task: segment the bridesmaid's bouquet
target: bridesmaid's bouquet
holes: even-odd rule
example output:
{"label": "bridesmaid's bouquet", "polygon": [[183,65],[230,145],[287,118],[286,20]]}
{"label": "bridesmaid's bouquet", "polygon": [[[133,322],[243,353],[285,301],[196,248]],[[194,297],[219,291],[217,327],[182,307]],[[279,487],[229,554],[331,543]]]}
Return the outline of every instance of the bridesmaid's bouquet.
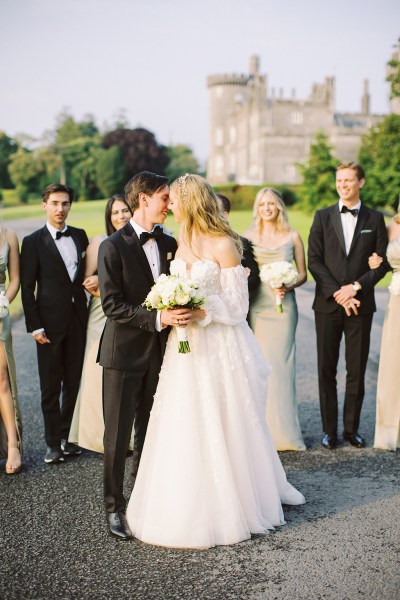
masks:
{"label": "bridesmaid's bouquet", "polygon": [[[153,309],[159,310],[179,308],[191,308],[200,307],[205,304],[205,295],[201,287],[193,280],[185,275],[168,275],[162,274],[158,278],[147,296],[143,304],[149,311]],[[176,327],[179,344],[178,349],[179,353],[189,353],[190,349],[186,327]]]}
{"label": "bridesmaid's bouquet", "polygon": [[0,318],[2,318],[6,317],[9,313],[9,301],[5,294],[5,291],[1,291],[0,294]]}
{"label": "bridesmaid's bouquet", "polygon": [[[292,263],[285,261],[281,261],[265,264],[261,267],[260,276],[262,282],[270,284],[272,288],[280,288],[284,285],[287,287],[291,287],[297,282],[298,274]],[[282,299],[277,293],[276,298],[276,308],[277,312],[281,313],[283,312]]]}

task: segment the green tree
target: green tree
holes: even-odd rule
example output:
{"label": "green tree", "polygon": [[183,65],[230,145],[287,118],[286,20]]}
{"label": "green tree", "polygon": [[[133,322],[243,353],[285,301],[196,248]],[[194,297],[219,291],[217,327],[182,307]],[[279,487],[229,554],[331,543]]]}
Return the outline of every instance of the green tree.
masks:
{"label": "green tree", "polygon": [[0,130],[0,187],[6,189],[12,187],[12,182],[9,174],[8,167],[11,160],[12,155],[17,151],[18,145],[16,141],[11,138],[4,132]]}
{"label": "green tree", "polygon": [[168,156],[170,161],[165,171],[166,176],[172,181],[186,173],[198,173],[199,168],[199,164],[190,147],[185,145],[178,145],[174,146],[169,146],[167,149]]}
{"label": "green tree", "polygon": [[371,130],[363,137],[359,155],[359,160],[366,172],[366,185],[362,193],[362,197],[369,206],[377,208],[389,205],[396,211],[399,202],[400,188],[400,115],[392,114],[384,118],[381,124]]}
{"label": "green tree", "polygon": [[121,153],[126,169],[127,179],[140,172],[146,170],[163,175],[170,161],[168,156],[166,147],[158,143],[153,133],[143,128],[130,129],[118,128],[106,134],[103,139],[103,147],[106,148],[116,145],[120,148]]}
{"label": "green tree", "polygon": [[391,99],[395,98],[400,97],[400,39],[399,37],[397,47],[397,51],[393,55],[391,60],[387,63],[388,67],[388,74],[386,79],[390,84],[391,91],[390,95]]}
{"label": "green tree", "polygon": [[335,182],[338,161],[332,154],[332,148],[329,143],[326,135],[322,132],[318,132],[315,141],[310,147],[310,152],[308,161],[303,165],[297,165],[303,177],[303,180],[298,191],[298,195],[300,199],[300,203],[306,211],[313,212],[318,209],[332,204],[338,200]]}
{"label": "green tree", "polygon": [[99,189],[106,198],[122,191],[126,180],[126,168],[124,164],[119,146],[115,145],[107,149],[99,149],[97,154],[96,169],[96,179]]}
{"label": "green tree", "polygon": [[17,194],[21,202],[26,203],[29,197],[29,193],[38,191],[40,178],[45,174],[45,166],[37,152],[32,152],[24,148],[19,148],[17,152],[13,154],[9,166],[9,171],[11,179],[16,188]]}

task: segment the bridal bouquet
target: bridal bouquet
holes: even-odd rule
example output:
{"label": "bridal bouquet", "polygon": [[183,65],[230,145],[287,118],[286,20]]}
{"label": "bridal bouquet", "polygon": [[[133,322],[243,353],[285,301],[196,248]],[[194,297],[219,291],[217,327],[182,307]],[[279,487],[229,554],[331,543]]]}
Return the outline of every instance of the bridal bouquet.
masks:
{"label": "bridal bouquet", "polygon": [[2,318],[6,317],[9,313],[9,301],[5,294],[5,291],[1,291],[0,294],[0,318]]}
{"label": "bridal bouquet", "polygon": [[[281,261],[272,263],[265,264],[261,267],[260,276],[262,282],[270,284],[272,288],[280,288],[284,285],[287,287],[291,287],[297,282],[298,274],[296,270],[290,262],[286,261]],[[283,313],[282,298],[278,295],[276,295],[276,308],[279,313]]]}
{"label": "bridal bouquet", "polygon": [[[160,275],[147,296],[143,304],[149,310],[155,309],[160,310],[168,308],[190,308],[201,307],[205,302],[205,296],[202,289],[196,282],[185,275],[167,275]],[[176,327],[179,344],[178,349],[179,353],[189,353],[190,349],[186,327]]]}

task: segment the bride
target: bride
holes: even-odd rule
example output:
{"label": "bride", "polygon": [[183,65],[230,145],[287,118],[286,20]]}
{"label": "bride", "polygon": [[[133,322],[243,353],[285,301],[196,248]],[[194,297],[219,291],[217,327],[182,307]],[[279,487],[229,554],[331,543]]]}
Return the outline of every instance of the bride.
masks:
{"label": "bride", "polygon": [[191,350],[189,354],[179,354],[176,327],[170,334],[149,424],[139,470],[127,510],[127,520],[133,535],[144,542],[161,546],[185,548],[203,548],[236,543],[284,524],[282,504],[300,505],[305,502],[304,496],[289,484],[264,419],[267,382],[270,369],[247,323],[248,299],[247,275],[241,264],[241,241],[220,214],[215,194],[207,181],[198,175],[185,175],[172,183],[169,206],[181,228],[178,251],[170,272],[182,275],[182,269],[202,286],[206,295],[205,309],[194,309],[187,321],[178,326],[186,326]]}

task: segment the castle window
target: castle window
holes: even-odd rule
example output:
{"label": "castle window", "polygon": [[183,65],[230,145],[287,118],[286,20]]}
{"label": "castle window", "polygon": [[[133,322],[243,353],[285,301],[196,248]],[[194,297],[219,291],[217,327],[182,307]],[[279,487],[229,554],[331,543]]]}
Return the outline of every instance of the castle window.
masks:
{"label": "castle window", "polygon": [[236,143],[236,139],[237,135],[236,127],[232,125],[229,130],[229,133],[230,141],[232,144]]}
{"label": "castle window", "polygon": [[215,157],[215,172],[217,176],[219,175],[223,175],[224,169],[224,160],[223,156],[219,155]]}
{"label": "castle window", "polygon": [[296,166],[292,164],[290,165],[286,164],[284,168],[284,173],[285,181],[289,183],[295,181],[297,173]]}
{"label": "castle window", "polygon": [[216,128],[214,135],[214,139],[216,147],[217,146],[222,146],[224,142],[224,136],[223,129],[219,127],[220,128]]}
{"label": "castle window", "polygon": [[303,113],[298,111],[293,111],[292,113],[291,111],[290,118],[291,124],[296,125],[301,125],[303,122]]}

